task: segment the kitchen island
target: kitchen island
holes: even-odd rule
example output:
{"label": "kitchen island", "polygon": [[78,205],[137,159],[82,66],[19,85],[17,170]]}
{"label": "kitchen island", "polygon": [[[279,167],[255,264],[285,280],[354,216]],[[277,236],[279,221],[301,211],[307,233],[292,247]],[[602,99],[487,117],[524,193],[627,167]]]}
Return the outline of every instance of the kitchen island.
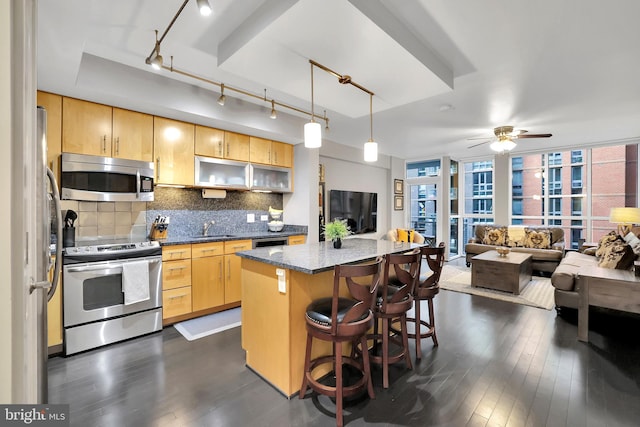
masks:
{"label": "kitchen island", "polygon": [[[331,242],[309,243],[304,245],[267,247],[235,253],[242,258],[242,346],[246,353],[246,365],[288,397],[298,392],[302,382],[306,341],[305,310],[309,303],[318,298],[331,296],[333,288],[333,269],[337,264],[364,263],[384,254],[403,252],[419,246],[415,244],[369,239],[353,238],[344,240],[341,249],[334,249]],[[313,357],[331,352],[330,344],[315,340],[313,348]],[[340,295],[349,296],[345,286]]]}

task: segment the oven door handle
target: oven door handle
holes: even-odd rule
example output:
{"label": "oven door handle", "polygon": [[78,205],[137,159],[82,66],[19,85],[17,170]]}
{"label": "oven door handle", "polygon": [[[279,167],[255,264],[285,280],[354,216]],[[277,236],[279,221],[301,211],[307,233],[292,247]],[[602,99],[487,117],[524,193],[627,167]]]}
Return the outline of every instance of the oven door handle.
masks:
{"label": "oven door handle", "polygon": [[[102,270],[108,270],[113,269],[122,268],[124,263],[104,263],[102,264],[79,267],[67,267],[67,272],[86,272]],[[161,262],[161,259],[149,259],[151,260],[146,260],[148,264]]]}

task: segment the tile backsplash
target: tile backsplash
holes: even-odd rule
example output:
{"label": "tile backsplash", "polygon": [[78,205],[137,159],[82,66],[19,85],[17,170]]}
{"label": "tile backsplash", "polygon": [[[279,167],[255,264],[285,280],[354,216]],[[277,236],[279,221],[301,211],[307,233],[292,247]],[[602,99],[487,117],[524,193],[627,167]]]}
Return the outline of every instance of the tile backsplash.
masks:
{"label": "tile backsplash", "polygon": [[76,231],[76,243],[98,239],[127,238],[134,240],[143,240],[147,237],[146,220],[147,203],[143,202],[97,202],[62,200],[61,203],[63,219],[67,210],[73,210],[79,215],[75,223]]}

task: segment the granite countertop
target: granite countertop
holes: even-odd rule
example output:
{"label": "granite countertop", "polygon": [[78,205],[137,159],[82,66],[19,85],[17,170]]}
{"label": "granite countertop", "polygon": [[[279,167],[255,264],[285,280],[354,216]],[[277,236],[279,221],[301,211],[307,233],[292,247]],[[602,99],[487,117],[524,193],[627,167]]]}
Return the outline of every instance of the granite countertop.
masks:
{"label": "granite countertop", "polygon": [[267,231],[261,232],[247,232],[223,234],[216,234],[209,236],[170,236],[166,239],[158,240],[161,246],[169,245],[188,244],[199,243],[218,242],[240,240],[248,240],[272,238],[284,238],[297,235],[306,235],[306,233],[294,230],[285,230],[278,232],[271,232]]}
{"label": "granite countertop", "polygon": [[378,256],[387,254],[407,251],[420,246],[419,244],[359,238],[342,239],[342,249],[334,249],[331,241],[291,246],[280,246],[257,248],[252,250],[236,252],[237,256],[308,274],[315,274],[333,269],[336,265],[374,260]]}

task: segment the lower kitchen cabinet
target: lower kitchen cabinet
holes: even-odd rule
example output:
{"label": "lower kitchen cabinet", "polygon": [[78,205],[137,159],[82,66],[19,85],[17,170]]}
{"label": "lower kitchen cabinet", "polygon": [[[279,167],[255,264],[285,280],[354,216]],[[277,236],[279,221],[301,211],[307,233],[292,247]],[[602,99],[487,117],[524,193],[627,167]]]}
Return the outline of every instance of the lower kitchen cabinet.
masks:
{"label": "lower kitchen cabinet", "polygon": [[248,250],[252,249],[252,240],[240,240],[238,241],[231,241],[225,242],[225,253],[224,257],[225,263],[224,301],[225,304],[229,304],[239,302],[241,301],[241,258],[234,254],[236,253],[234,252]]}
{"label": "lower kitchen cabinet", "polygon": [[213,243],[192,244],[192,309],[194,312],[222,305],[225,303],[224,275],[224,242],[211,242]]}
{"label": "lower kitchen cabinet", "polygon": [[296,235],[294,236],[289,236],[288,239],[288,245],[295,245],[304,244],[306,241],[306,236],[304,235]]}
{"label": "lower kitchen cabinet", "polygon": [[163,290],[163,319],[170,318],[191,313],[192,309],[192,294],[190,285],[185,287],[175,288],[176,289]]}
{"label": "lower kitchen cabinet", "polygon": [[[62,276],[60,272],[58,279],[58,283],[57,288],[52,298],[48,301],[47,308],[47,330],[49,353],[54,353],[62,351],[63,335],[62,310]],[[53,273],[53,269],[51,270],[49,279],[51,280]]]}

